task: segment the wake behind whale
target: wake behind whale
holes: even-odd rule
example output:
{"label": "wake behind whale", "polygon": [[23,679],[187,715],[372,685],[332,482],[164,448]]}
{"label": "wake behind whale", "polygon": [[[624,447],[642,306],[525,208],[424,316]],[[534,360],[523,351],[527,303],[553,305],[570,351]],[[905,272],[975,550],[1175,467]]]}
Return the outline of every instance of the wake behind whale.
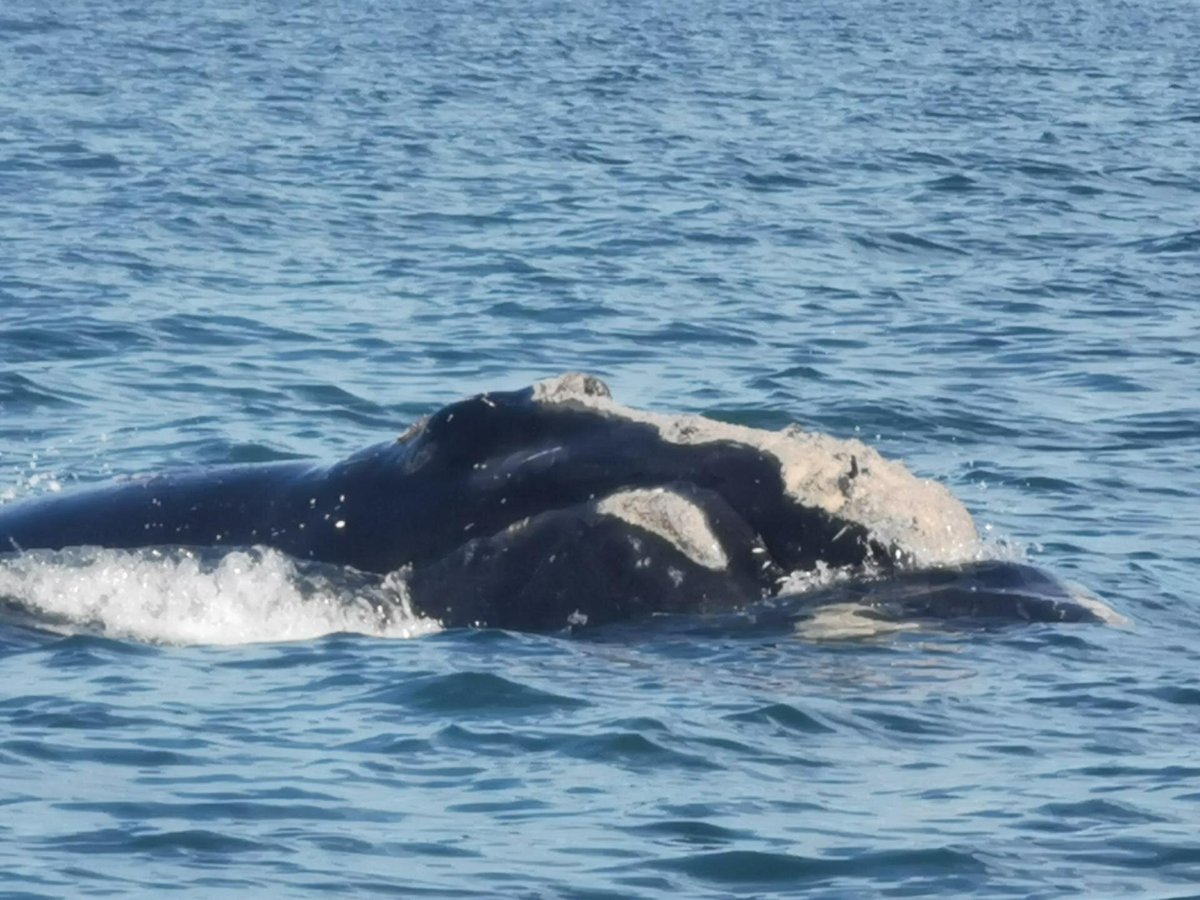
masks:
{"label": "wake behind whale", "polygon": [[1112,611],[1028,566],[987,560],[969,512],[944,486],[922,480],[862,443],[791,429],[771,433],[696,416],[651,414],[619,405],[601,380],[572,373],[518,391],[483,394],[452,404],[411,426],[399,439],[374,446],[330,466],[293,462],[209,468],[132,479],[0,506],[0,538],[10,576],[0,584],[10,606],[35,617],[39,603],[27,597],[12,568],[77,548],[223,557],[250,548],[271,548],[299,566],[343,573],[343,580],[371,593],[373,608],[400,607],[449,627],[474,626],[536,631],[574,630],[670,613],[806,619],[853,602],[857,614],[873,620],[1114,621]]}

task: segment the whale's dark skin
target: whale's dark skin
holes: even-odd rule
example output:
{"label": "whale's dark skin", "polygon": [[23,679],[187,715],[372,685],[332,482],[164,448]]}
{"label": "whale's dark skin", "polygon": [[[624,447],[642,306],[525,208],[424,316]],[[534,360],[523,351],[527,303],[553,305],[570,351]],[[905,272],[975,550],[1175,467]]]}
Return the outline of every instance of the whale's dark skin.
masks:
{"label": "whale's dark skin", "polygon": [[[371,447],[328,467],[293,461],[164,473],[0,506],[0,552],[90,546],[114,548],[270,546],[295,557],[382,574],[409,566],[409,586],[415,610],[451,626],[480,625],[526,630],[555,630],[571,625],[596,625],[656,613],[730,610],[773,594],[785,573],[816,566],[864,566],[886,572],[897,563],[897,549],[880,543],[860,524],[797,502],[785,492],[778,462],[756,448],[734,442],[671,443],[655,427],[582,407],[538,403],[532,389],[482,395],[447,406],[394,440]],[[657,532],[599,511],[597,503],[621,490],[666,487],[702,512],[728,563],[723,568],[703,564]]]}

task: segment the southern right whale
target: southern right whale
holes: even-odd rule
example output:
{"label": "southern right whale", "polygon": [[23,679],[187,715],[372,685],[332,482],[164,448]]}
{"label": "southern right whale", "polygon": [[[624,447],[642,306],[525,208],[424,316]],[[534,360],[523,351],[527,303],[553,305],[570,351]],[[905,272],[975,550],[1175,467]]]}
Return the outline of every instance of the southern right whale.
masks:
{"label": "southern right whale", "polygon": [[1028,566],[982,561],[980,540],[970,515],[946,487],[921,479],[861,442],[791,429],[773,433],[690,415],[674,416],[639,411],[617,404],[601,380],[574,372],[519,390],[483,394],[451,404],[408,428],[398,439],[375,445],[332,465],[286,462],[167,472],[0,506],[0,553],[78,547],[273,547],[297,558],[372,573],[403,571],[414,610],[450,626],[482,626],[541,631],[593,626],[661,613],[711,613],[750,608],[794,584],[795,573],[834,569],[898,588],[874,612],[915,618],[1104,621],[1106,612]]}

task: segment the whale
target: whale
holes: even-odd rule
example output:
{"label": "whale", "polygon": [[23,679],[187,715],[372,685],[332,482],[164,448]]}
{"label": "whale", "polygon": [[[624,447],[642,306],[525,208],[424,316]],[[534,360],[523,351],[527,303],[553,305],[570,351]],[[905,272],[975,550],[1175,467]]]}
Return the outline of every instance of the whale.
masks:
{"label": "whale", "polygon": [[389,439],[331,464],[288,461],[166,471],[29,498],[0,506],[0,558],[71,548],[273,548],[296,559],[380,575],[399,573],[414,612],[450,627],[483,627],[530,631],[570,631],[676,613],[710,615],[779,608],[780,598],[805,596],[793,609],[844,604],[846,591],[800,590],[804,577],[840,573],[860,586],[854,599],[876,617],[1104,622],[1106,615],[1031,566],[983,559],[979,534],[970,513],[945,485],[918,477],[862,442],[790,427],[770,432],[697,415],[648,412],[620,405],[600,377],[569,372],[522,389],[483,393],[449,404]]}

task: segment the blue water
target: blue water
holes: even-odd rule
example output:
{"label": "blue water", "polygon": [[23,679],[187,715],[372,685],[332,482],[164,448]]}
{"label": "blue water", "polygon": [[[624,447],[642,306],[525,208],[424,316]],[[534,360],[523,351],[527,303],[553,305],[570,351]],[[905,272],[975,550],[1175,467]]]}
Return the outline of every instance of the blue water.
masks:
{"label": "blue water", "polygon": [[912,631],[846,641],[665,629],[582,640],[481,631],[376,633],[297,593],[285,560],[247,557],[214,571],[183,562],[109,559],[0,573],[43,607],[54,628],[0,625],[0,894],[7,896],[387,896],[661,897],[794,896],[1181,897],[1200,893],[1200,468],[1200,9],[1194,2],[656,2],[213,3],[7,0],[0,9],[0,496],[7,500],[161,466],[344,455],[463,395],[579,368],[605,376],[623,403],[859,437],[954,488],[1002,555],[1023,557],[1098,594],[1132,625]]}

